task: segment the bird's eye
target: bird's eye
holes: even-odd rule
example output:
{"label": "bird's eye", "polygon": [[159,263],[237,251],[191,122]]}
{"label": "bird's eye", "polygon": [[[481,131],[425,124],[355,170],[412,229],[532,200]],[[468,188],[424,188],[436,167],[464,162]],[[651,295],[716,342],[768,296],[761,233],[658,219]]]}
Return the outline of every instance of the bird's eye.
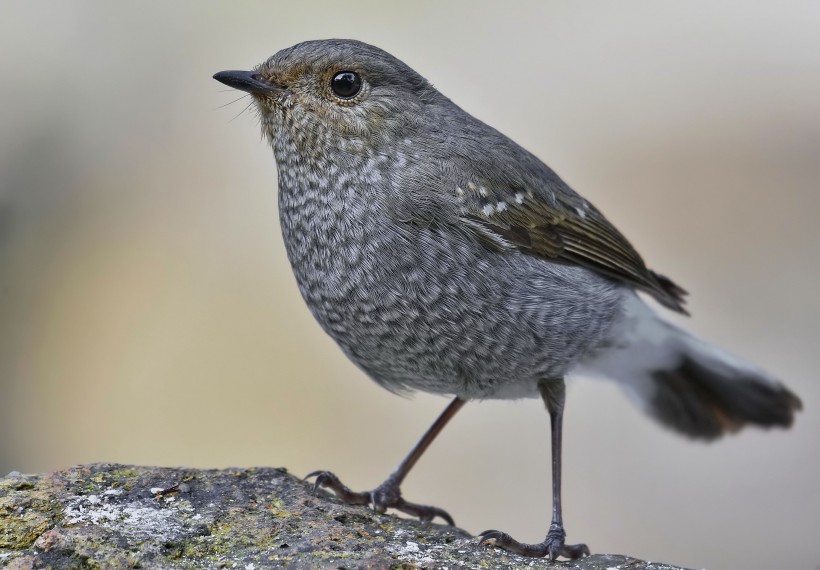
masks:
{"label": "bird's eye", "polygon": [[361,89],[362,83],[360,76],[356,73],[352,71],[342,71],[335,74],[331,80],[331,88],[334,94],[341,98],[351,98],[358,94]]}

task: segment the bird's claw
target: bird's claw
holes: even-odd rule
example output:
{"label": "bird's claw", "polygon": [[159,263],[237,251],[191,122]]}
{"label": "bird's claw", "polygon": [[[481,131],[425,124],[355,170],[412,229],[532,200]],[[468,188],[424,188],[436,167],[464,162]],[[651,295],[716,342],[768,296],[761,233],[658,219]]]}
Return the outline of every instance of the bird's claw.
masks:
{"label": "bird's claw", "polygon": [[354,492],[341,482],[339,478],[333,473],[328,471],[318,470],[310,473],[304,477],[305,482],[312,477],[316,477],[312,487],[314,495],[322,488],[327,488],[332,490],[340,499],[349,504],[363,505],[367,505],[371,504],[371,498],[370,493],[364,493]]}
{"label": "bird's claw", "polygon": [[397,503],[390,505],[390,507],[410,515],[418,517],[423,522],[431,522],[437,517],[442,518],[449,526],[455,526],[454,520],[448,512],[440,508],[427,505],[422,505],[408,502],[400,497]]}
{"label": "bird's claw", "polygon": [[452,526],[456,525],[453,519],[445,510],[436,507],[408,502],[401,497],[400,489],[394,478],[390,477],[375,489],[368,492],[355,492],[342,483],[338,477],[332,472],[319,470],[310,473],[304,477],[304,481],[314,477],[313,490],[314,494],[323,487],[332,490],[338,498],[349,504],[372,506],[373,510],[378,513],[384,513],[389,507],[418,518],[424,522],[433,521],[437,516]]}
{"label": "bird's claw", "polygon": [[488,544],[491,540],[495,546],[528,557],[547,557],[550,561],[554,561],[560,556],[573,560],[590,555],[590,549],[584,544],[568,545],[564,543],[565,533],[561,526],[552,525],[544,541],[538,544],[529,544],[521,543],[514,539],[509,534],[495,530],[490,530],[480,533],[479,545]]}

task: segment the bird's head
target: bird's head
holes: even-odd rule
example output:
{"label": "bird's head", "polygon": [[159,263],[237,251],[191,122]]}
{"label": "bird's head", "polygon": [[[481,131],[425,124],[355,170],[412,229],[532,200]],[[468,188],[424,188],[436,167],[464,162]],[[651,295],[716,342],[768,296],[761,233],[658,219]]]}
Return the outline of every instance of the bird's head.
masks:
{"label": "bird's head", "polygon": [[349,152],[385,149],[394,141],[405,139],[429,122],[428,107],[446,101],[425,79],[405,64],[383,50],[355,40],[319,40],[301,43],[277,53],[251,71],[225,71],[215,74],[214,78],[227,85],[249,93],[253,98],[261,120],[263,133],[274,144],[283,138],[296,146],[300,153],[313,153],[332,145],[334,151]]}

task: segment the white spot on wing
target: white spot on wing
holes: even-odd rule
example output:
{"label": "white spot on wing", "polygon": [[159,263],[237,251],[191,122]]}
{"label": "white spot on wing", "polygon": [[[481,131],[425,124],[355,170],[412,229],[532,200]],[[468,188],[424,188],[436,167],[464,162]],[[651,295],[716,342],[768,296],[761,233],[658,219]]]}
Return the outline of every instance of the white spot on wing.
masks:
{"label": "white spot on wing", "polygon": [[515,200],[517,204],[522,204],[524,201],[524,196],[522,193],[518,192],[515,195]]}
{"label": "white spot on wing", "polygon": [[502,212],[506,210],[507,210],[507,203],[503,201],[501,201],[497,203],[496,207],[497,211]]}
{"label": "white spot on wing", "polygon": [[493,212],[495,208],[490,204],[488,204],[483,207],[483,212],[486,216],[490,216]]}

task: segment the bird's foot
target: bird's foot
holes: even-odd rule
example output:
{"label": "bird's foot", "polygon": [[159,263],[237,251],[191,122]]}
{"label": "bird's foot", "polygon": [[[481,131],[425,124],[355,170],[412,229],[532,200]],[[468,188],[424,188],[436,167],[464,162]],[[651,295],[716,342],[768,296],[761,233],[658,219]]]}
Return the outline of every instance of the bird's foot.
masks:
{"label": "bird's foot", "polygon": [[454,520],[445,510],[435,507],[408,502],[402,498],[398,482],[391,476],[372,491],[362,492],[354,492],[341,482],[336,475],[328,471],[314,471],[306,476],[305,480],[316,477],[313,487],[314,494],[321,488],[326,488],[331,490],[343,501],[349,504],[372,506],[373,510],[379,513],[384,513],[389,507],[410,515],[418,517],[422,521],[427,522],[439,517],[452,526],[455,526]]}
{"label": "bird's foot", "polygon": [[527,557],[548,557],[549,561],[554,561],[560,556],[573,560],[591,554],[589,549],[585,544],[565,545],[565,532],[562,526],[556,524],[552,524],[544,541],[539,544],[527,544],[521,543],[512,538],[509,534],[495,530],[489,530],[481,533],[480,545],[493,541],[495,546]]}

